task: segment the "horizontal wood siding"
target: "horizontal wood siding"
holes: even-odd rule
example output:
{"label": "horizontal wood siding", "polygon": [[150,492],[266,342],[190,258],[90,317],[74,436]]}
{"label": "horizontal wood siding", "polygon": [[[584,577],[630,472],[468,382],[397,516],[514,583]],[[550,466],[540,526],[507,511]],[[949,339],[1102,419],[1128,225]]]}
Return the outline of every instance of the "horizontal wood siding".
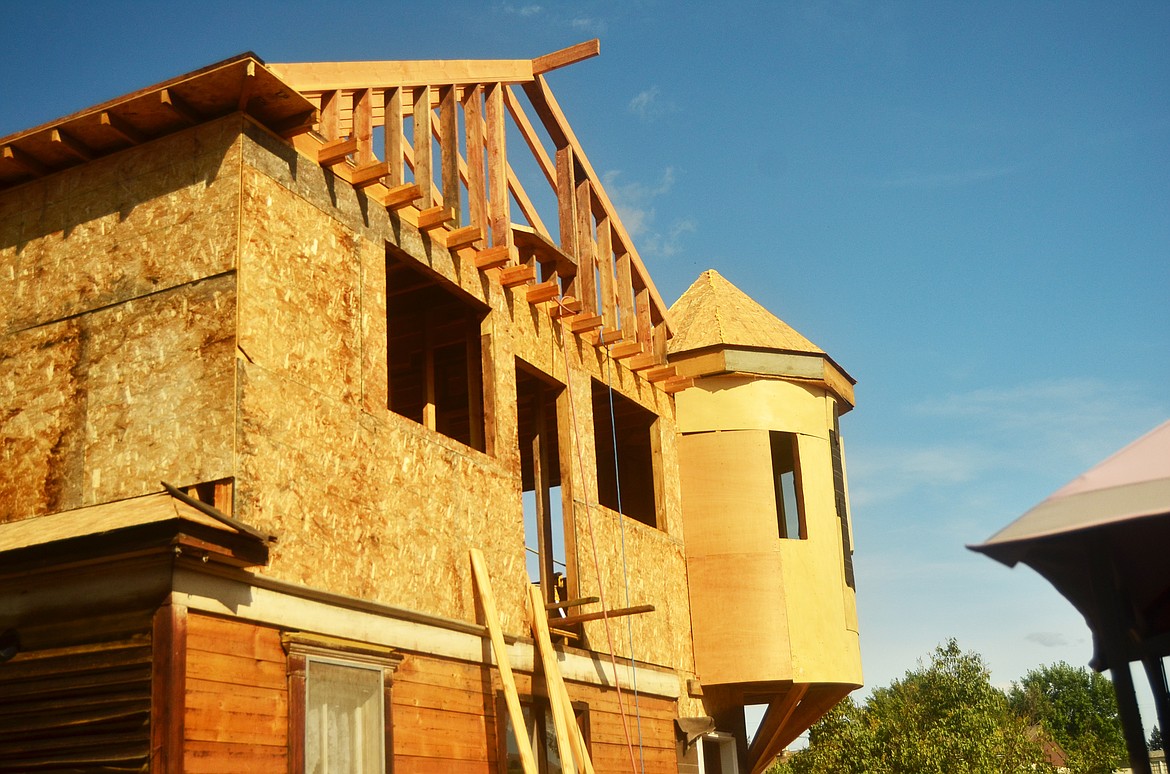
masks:
{"label": "horizontal wood siding", "polygon": [[86,770],[146,771],[149,765],[151,686],[151,637],[145,632],[125,639],[19,653],[13,660],[0,666],[0,772]]}
{"label": "horizontal wood siding", "polygon": [[248,623],[193,614],[188,617],[184,767],[185,772],[247,771],[252,772],[287,772],[288,695],[286,658],[277,630]]}

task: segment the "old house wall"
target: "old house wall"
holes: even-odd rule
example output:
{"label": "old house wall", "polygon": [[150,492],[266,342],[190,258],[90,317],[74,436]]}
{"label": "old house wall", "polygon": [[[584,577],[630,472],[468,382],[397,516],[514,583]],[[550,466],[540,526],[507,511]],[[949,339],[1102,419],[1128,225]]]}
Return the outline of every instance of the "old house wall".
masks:
{"label": "old house wall", "polygon": [[0,192],[0,370],[0,521],[8,521],[155,491],[163,479],[183,485],[232,475],[235,264],[240,170],[239,119],[223,119]]}

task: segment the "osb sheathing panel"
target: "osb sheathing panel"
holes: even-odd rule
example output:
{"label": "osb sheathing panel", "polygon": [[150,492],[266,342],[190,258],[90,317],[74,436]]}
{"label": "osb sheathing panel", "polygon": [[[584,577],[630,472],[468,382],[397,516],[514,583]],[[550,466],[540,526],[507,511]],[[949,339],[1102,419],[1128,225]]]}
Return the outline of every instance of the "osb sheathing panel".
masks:
{"label": "osb sheathing panel", "polygon": [[5,404],[0,416],[4,471],[0,479],[0,519],[11,520],[158,491],[160,479],[185,484],[231,476],[233,441],[233,369],[235,298],[234,277],[230,274],[131,300],[63,321],[8,335],[0,340],[0,362],[4,363]]}
{"label": "osb sheathing panel", "polygon": [[0,310],[0,329],[10,331],[45,323],[230,270],[235,264],[240,159],[238,136],[241,119],[220,120],[94,161],[0,194],[0,296],[8,301]]}
{"label": "osb sheathing panel", "polygon": [[[584,479],[575,461],[570,467],[572,496],[596,509],[590,380],[612,381],[617,390],[661,415],[664,532],[629,522],[627,528],[644,533],[631,550],[632,604],[654,603],[660,611],[636,623],[636,657],[690,669],[688,607],[671,399],[575,336],[568,336],[539,309],[472,268],[470,259],[454,256],[291,149],[251,126],[243,146],[244,180],[241,265],[240,416],[237,516],[282,535],[266,573],[296,582],[466,620],[477,618],[467,552],[473,545],[484,550],[506,632],[526,631],[524,542],[516,432],[515,363],[519,357],[566,385],[571,380],[578,437],[569,452],[585,461]],[[487,370],[488,454],[475,451],[386,410],[385,394],[385,246],[388,242],[492,308],[482,328]],[[623,587],[615,516],[608,514],[610,526],[599,542],[610,605],[616,605]],[[577,556],[583,581],[593,573],[591,557]],[[589,534],[578,519],[577,542],[583,552]]]}

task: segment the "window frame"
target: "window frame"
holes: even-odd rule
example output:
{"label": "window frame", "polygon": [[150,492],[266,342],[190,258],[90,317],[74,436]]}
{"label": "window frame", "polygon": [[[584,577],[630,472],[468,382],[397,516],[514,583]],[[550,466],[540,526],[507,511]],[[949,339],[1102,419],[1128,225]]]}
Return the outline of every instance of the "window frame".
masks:
{"label": "window frame", "polygon": [[404,658],[392,648],[325,636],[299,632],[282,633],[282,642],[287,658],[288,690],[288,756],[290,772],[304,772],[306,763],[308,693],[311,673],[310,666],[313,662],[380,672],[382,700],[380,709],[384,757],[381,770],[386,774],[393,773],[393,755],[392,676]]}
{"label": "window frame", "polygon": [[[664,488],[661,459],[662,449],[662,419],[657,413],[594,377],[591,381],[591,405],[593,413],[593,428],[596,501],[599,505],[652,528],[665,531],[664,504]],[[631,465],[622,462],[622,449],[641,451],[644,444],[617,443],[618,459],[614,460],[614,436],[629,435],[629,430],[622,418],[634,414],[641,424],[645,424],[646,439],[643,450],[648,459],[643,464],[635,466],[634,473],[641,467],[646,475],[630,477]],[[623,498],[622,509],[618,509],[617,496],[622,488],[628,489],[629,484],[637,484],[638,500]],[[611,422],[609,399],[612,392],[614,415]],[[648,509],[644,504],[647,498],[652,500]],[[613,492],[610,491],[611,476]]]}
{"label": "window frame", "polygon": [[[521,695],[520,700],[522,709],[529,713],[526,719],[534,723],[538,734],[530,734],[530,741],[535,745],[537,735],[546,741],[556,739],[552,727],[551,707],[547,697],[539,695]],[[496,717],[502,720],[498,725],[498,750],[497,771],[501,774],[508,774],[508,743],[511,721],[504,696],[502,692],[497,695],[497,708]],[[585,745],[586,752],[591,761],[593,756],[590,722],[590,705],[583,701],[571,701],[574,719],[580,729]],[[533,752],[539,774],[549,774],[549,748],[542,744],[538,751],[534,745]],[[563,761],[568,760],[574,771],[576,767],[571,750],[562,751],[558,750],[561,754],[562,771],[566,771]],[[533,714],[540,709],[540,715]]]}

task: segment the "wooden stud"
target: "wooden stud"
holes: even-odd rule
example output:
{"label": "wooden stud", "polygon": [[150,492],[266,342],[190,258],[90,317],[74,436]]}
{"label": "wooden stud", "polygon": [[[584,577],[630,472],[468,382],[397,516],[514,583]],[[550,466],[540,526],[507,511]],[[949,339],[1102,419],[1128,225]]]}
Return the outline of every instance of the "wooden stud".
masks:
{"label": "wooden stud", "polygon": [[365,188],[380,183],[382,179],[388,172],[389,165],[385,162],[375,161],[352,170],[350,177],[350,183],[355,188]]}
{"label": "wooden stud", "polygon": [[506,131],[503,100],[503,84],[493,83],[486,86],[486,129],[488,180],[488,190],[491,233],[491,242],[493,246],[512,245],[513,238],[510,226],[509,203],[507,187],[506,168],[507,162],[505,140]]}
{"label": "wooden stud", "polygon": [[539,774],[533,754],[514,677],[509,662],[506,645],[499,620],[495,599],[482,552],[474,547],[470,552],[473,575],[483,609],[505,696],[505,700],[515,737],[524,774]]}
{"label": "wooden stud", "polygon": [[576,216],[578,269],[577,274],[576,292],[581,299],[585,310],[594,313],[598,311],[597,297],[596,266],[591,185],[587,177],[577,176],[575,212]]}
{"label": "wooden stud", "polygon": [[467,179],[469,222],[486,233],[489,226],[487,208],[484,168],[485,138],[485,129],[482,104],[483,88],[477,84],[465,90],[463,101],[467,156]]}
{"label": "wooden stud", "polygon": [[338,139],[340,130],[340,106],[341,96],[337,91],[333,90],[321,93],[320,116],[318,127],[318,132],[328,141]]}
{"label": "wooden stud", "polygon": [[482,244],[483,238],[482,229],[477,225],[471,225],[453,230],[446,235],[446,246],[449,251],[454,251],[466,247],[476,247]]}
{"label": "wooden stud", "polygon": [[413,133],[414,177],[415,183],[419,185],[421,192],[422,204],[424,208],[432,206],[433,199],[432,144],[432,133],[430,99],[430,86],[415,88],[413,106]]}
{"label": "wooden stud", "polygon": [[620,360],[642,354],[645,350],[644,345],[636,341],[625,341],[616,344],[609,349],[609,353],[610,357],[616,360]]}
{"label": "wooden stud", "polygon": [[183,745],[185,726],[188,612],[187,607],[168,602],[155,611],[152,623],[151,716],[151,771],[178,774],[183,771]]}
{"label": "wooden stud", "polygon": [[372,111],[372,98],[370,89],[359,89],[353,93],[352,114],[352,136],[356,141],[355,164],[360,168],[368,165],[375,161],[372,145],[372,130],[373,126]]}
{"label": "wooden stud", "polygon": [[500,273],[500,282],[503,287],[513,287],[526,284],[535,280],[535,271],[534,267],[525,265],[505,267]]}
{"label": "wooden stud", "polygon": [[117,134],[123,139],[132,144],[141,144],[147,141],[148,137],[124,119],[107,111],[101,113],[100,120],[101,125],[105,126]]}
{"label": "wooden stud", "polygon": [[613,253],[611,237],[612,233],[610,220],[607,216],[602,218],[597,225],[597,252],[596,259],[600,284],[601,306],[601,312],[605,320],[606,329],[616,329],[618,325],[618,316],[616,300]]}
{"label": "wooden stud", "polygon": [[390,188],[385,197],[383,203],[388,210],[393,211],[415,204],[421,196],[421,191],[418,185],[414,183],[404,183]]}
{"label": "wooden stud", "polygon": [[560,294],[560,288],[559,283],[555,278],[548,281],[535,285],[527,289],[526,296],[526,300],[531,304],[535,304],[556,299]]}
{"label": "wooden stud", "polygon": [[387,188],[394,188],[404,183],[403,127],[402,89],[398,87],[387,87],[383,94],[384,113],[383,117],[384,139],[384,159],[389,165],[386,182]]}
{"label": "wooden stud", "polygon": [[62,147],[75,157],[82,161],[88,161],[93,159],[95,155],[92,149],[72,136],[59,129],[53,129],[50,136],[51,142]]}
{"label": "wooden stud", "polygon": [[160,93],[160,102],[163,105],[189,125],[195,125],[203,120],[202,116],[180,97],[169,89],[162,89]]}
{"label": "wooden stud", "polygon": [[595,315],[585,312],[569,319],[569,324],[570,330],[574,333],[581,333],[599,328],[603,325],[603,321],[600,315]]}
{"label": "wooden stud", "polygon": [[[573,153],[571,148],[566,146],[558,149],[556,155],[556,172],[557,176],[556,191],[558,210],[559,231],[562,252],[570,256],[575,263],[579,261],[577,246],[575,187]],[[576,288],[569,288],[575,293]]]}
{"label": "wooden stud", "polygon": [[444,205],[451,212],[453,225],[460,226],[462,213],[460,198],[461,188],[459,169],[460,158],[458,136],[458,105],[455,88],[452,84],[439,87],[439,99],[440,107],[439,126],[441,178]]}
{"label": "wooden stud", "polygon": [[418,227],[420,231],[430,231],[441,227],[450,222],[452,216],[449,210],[441,204],[421,211],[418,217]]}
{"label": "wooden stud", "polygon": [[655,382],[664,381],[677,375],[675,366],[662,366],[662,367],[651,369],[646,372],[645,377],[648,381]]}
{"label": "wooden stud", "polygon": [[493,268],[499,268],[506,265],[511,259],[511,252],[507,246],[499,246],[485,249],[478,252],[475,261],[476,268],[481,271]]}
{"label": "wooden stud", "polygon": [[632,281],[631,262],[629,252],[622,249],[616,258],[617,288],[618,302],[621,328],[628,338],[636,338],[637,326]]}
{"label": "wooden stud", "polygon": [[318,149],[318,163],[323,166],[331,166],[345,161],[348,156],[358,151],[358,141],[356,137],[351,137],[327,142]]}

